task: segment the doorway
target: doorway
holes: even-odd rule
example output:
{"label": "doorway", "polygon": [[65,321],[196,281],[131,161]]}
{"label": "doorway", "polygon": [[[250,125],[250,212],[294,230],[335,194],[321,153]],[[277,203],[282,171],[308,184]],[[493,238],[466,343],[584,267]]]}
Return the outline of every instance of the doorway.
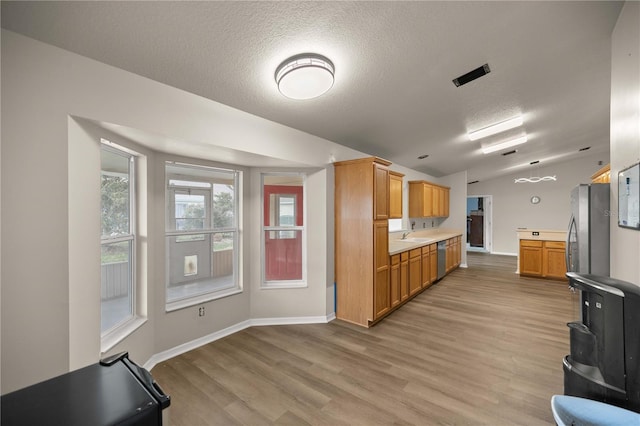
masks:
{"label": "doorway", "polygon": [[468,251],[492,252],[492,229],[491,224],[492,210],[492,196],[488,195],[475,195],[467,197],[467,236],[466,247]]}

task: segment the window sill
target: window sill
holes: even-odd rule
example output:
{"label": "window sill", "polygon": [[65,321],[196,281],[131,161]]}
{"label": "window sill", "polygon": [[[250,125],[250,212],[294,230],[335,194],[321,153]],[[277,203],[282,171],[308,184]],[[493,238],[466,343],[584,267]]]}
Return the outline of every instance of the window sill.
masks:
{"label": "window sill", "polygon": [[147,322],[147,317],[135,317],[126,323],[105,335],[101,340],[101,353],[104,354],[110,350],[140,327]]}
{"label": "window sill", "polygon": [[290,282],[284,281],[275,281],[267,283],[262,282],[261,289],[265,290],[276,289],[286,289],[303,288],[307,288],[308,286],[307,282],[305,281]]}
{"label": "window sill", "polygon": [[166,303],[165,311],[170,312],[219,299],[242,293],[244,291],[240,288],[235,287],[220,292],[204,294],[199,296],[192,297],[187,299],[170,302]]}

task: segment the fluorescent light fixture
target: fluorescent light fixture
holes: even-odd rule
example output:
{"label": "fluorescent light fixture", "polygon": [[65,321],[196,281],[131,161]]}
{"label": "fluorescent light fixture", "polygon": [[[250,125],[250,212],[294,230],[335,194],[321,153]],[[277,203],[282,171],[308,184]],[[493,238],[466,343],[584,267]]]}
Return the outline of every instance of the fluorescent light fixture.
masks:
{"label": "fluorescent light fixture", "polygon": [[522,116],[518,116],[507,120],[487,127],[473,132],[468,133],[468,136],[471,141],[473,141],[493,135],[522,125],[523,121]]}
{"label": "fluorescent light fixture", "polygon": [[482,148],[482,153],[487,154],[492,153],[503,149],[519,145],[527,142],[527,137],[525,134],[524,136],[509,140],[493,145],[488,146]]}
{"label": "fluorescent light fixture", "polygon": [[325,57],[317,54],[308,53],[294,56],[280,64],[275,73],[275,80],[278,86],[279,91],[285,96],[292,99],[301,100],[311,99],[319,96],[325,93],[333,86],[335,69],[333,63]]}

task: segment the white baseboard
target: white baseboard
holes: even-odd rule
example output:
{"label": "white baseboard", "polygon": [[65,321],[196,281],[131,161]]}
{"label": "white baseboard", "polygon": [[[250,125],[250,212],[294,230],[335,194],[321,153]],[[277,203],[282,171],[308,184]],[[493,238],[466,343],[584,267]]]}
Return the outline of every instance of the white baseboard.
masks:
{"label": "white baseboard", "polygon": [[153,355],[150,358],[143,366],[145,369],[150,370],[157,364],[164,361],[217,340],[248,328],[254,326],[284,325],[297,324],[308,324],[327,323],[335,319],[335,312],[326,316],[298,317],[262,318],[246,320],[221,330],[180,345]]}
{"label": "white baseboard", "polygon": [[498,255],[513,256],[515,257],[519,255],[516,253],[498,252],[491,252],[490,254]]}

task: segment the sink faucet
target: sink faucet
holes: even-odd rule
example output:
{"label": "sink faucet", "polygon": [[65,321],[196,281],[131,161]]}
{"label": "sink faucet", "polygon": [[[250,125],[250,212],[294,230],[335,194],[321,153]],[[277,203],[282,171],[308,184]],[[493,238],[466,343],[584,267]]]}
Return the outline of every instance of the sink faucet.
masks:
{"label": "sink faucet", "polygon": [[404,240],[406,239],[409,234],[411,234],[411,232],[404,232],[402,235],[401,239]]}

